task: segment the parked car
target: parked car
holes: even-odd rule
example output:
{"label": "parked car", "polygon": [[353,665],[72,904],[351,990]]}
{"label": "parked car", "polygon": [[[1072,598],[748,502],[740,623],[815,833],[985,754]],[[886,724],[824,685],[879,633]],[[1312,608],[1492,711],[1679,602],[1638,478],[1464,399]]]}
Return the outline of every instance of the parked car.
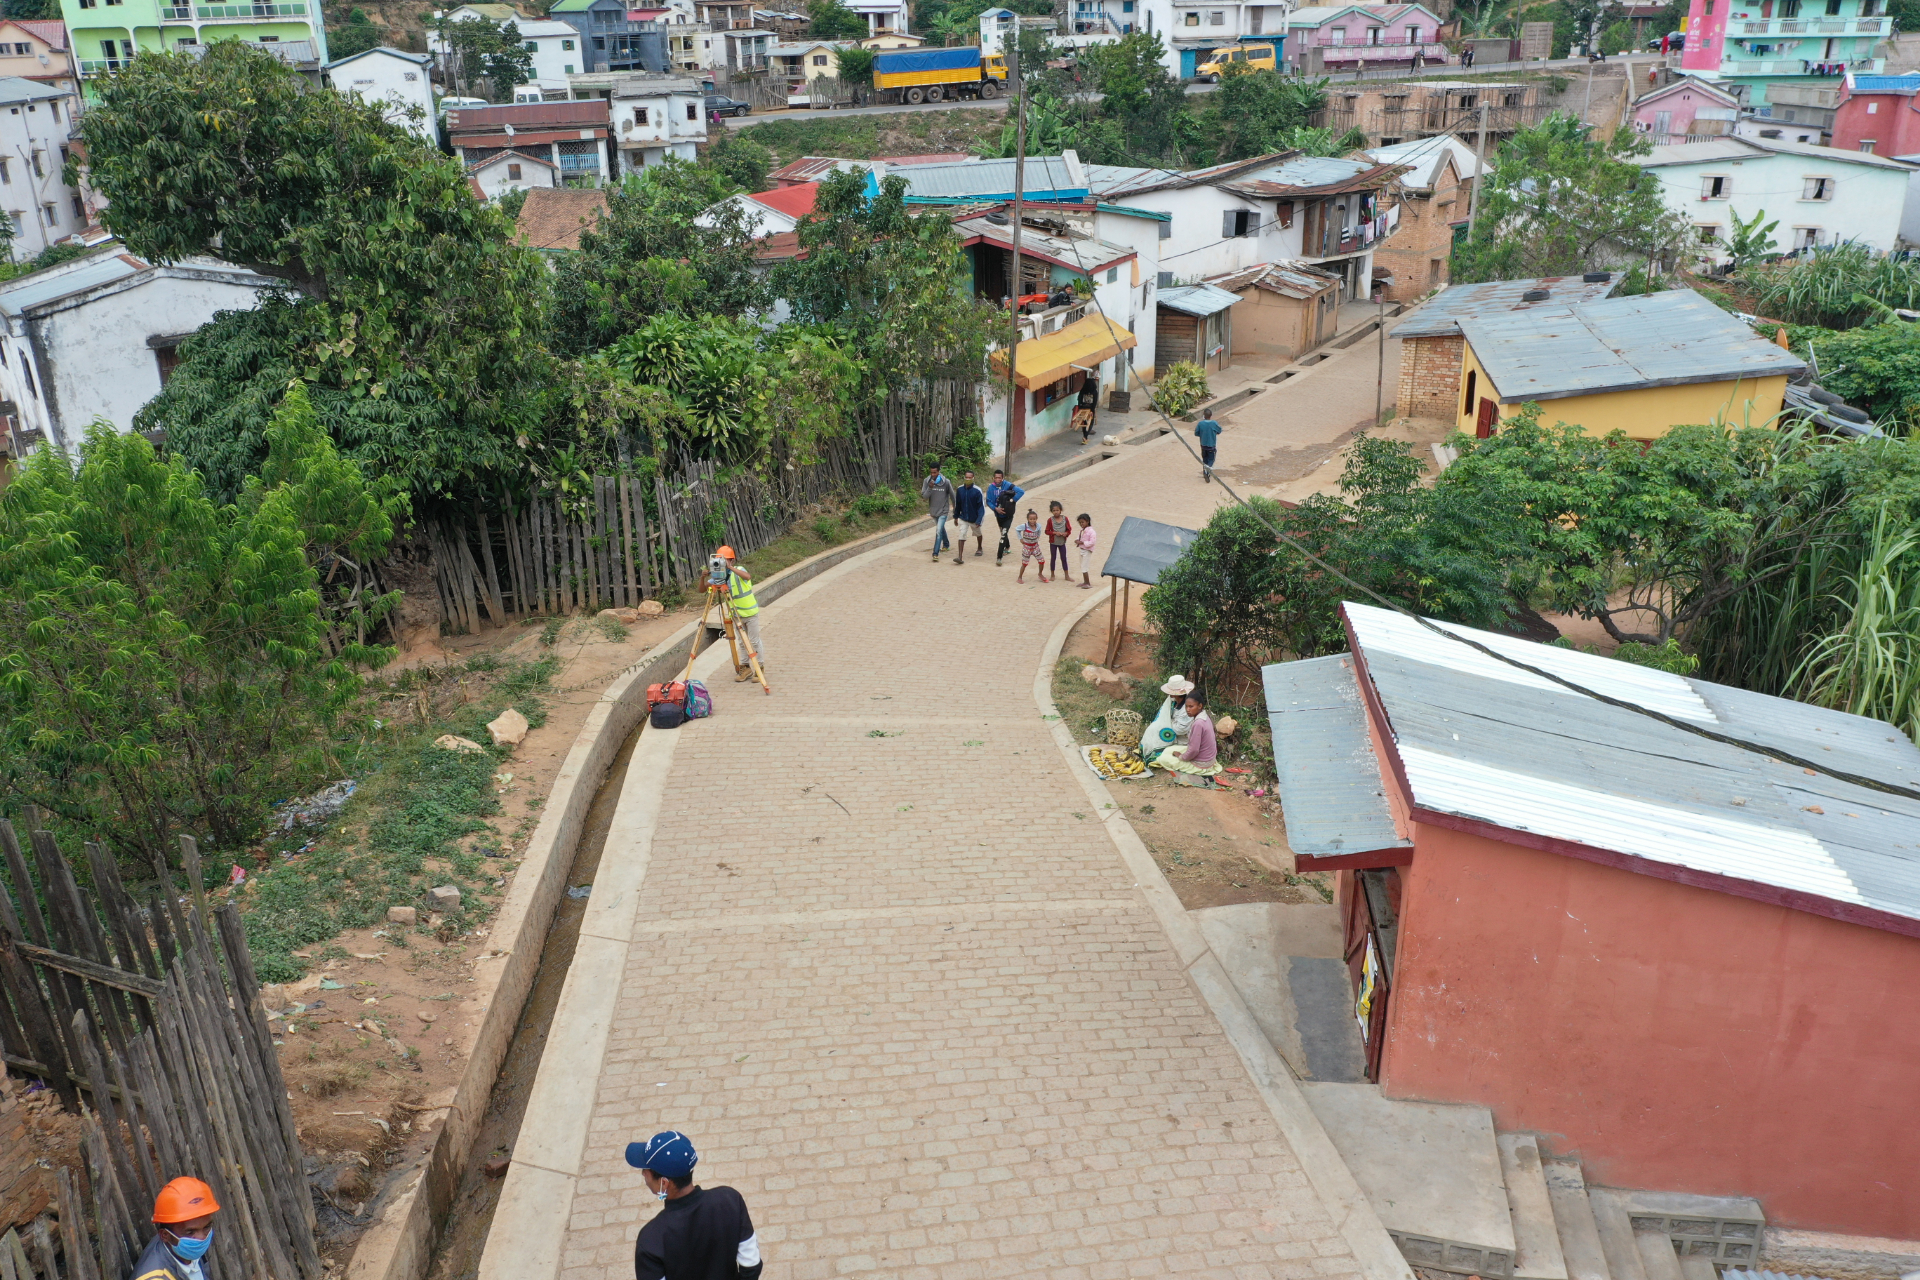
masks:
{"label": "parked car", "polygon": [[705,107],[709,115],[733,116],[738,117],[750,114],[750,105],[733,99],[723,94],[712,93],[705,96]]}

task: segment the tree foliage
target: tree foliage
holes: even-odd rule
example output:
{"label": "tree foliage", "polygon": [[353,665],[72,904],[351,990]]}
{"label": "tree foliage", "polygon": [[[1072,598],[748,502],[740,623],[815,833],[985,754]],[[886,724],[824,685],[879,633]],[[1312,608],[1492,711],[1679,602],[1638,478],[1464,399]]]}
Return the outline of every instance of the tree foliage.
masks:
{"label": "tree foliage", "polygon": [[1556,115],[1536,126],[1519,130],[1501,149],[1484,180],[1475,236],[1454,248],[1450,277],[1457,282],[1567,275],[1678,255],[1693,234],[1685,219],[1667,209],[1659,182],[1632,160],[1651,149],[1643,137],[1625,129],[1604,143],[1569,117]]}
{"label": "tree foliage", "polygon": [[513,21],[497,24],[483,19],[453,16],[456,10],[449,7],[431,20],[430,26],[443,51],[439,57],[446,82],[458,96],[473,96],[476,87],[489,87],[492,101],[512,102],[514,87],[533,78],[532,56]]}
{"label": "tree foliage", "polygon": [[327,34],[328,52],[336,60],[363,53],[384,43],[384,33],[371,20],[363,9],[356,7],[351,9],[344,22],[331,28]]}
{"label": "tree foliage", "polygon": [[581,233],[580,252],[562,259],[554,275],[553,340],[558,352],[579,356],[609,346],[662,312],[736,317],[764,308],[769,298],[754,265],[751,243],[758,230],[737,206],[727,203],[702,216],[732,191],[728,180],[717,170],[670,159],[627,178],[608,192],[608,207],[597,226]]}
{"label": "tree foliage", "polygon": [[865,17],[850,10],[839,0],[809,0],[806,10],[809,18],[809,34],[816,39],[841,40],[859,40],[869,35],[869,24]]}
{"label": "tree foliage", "polygon": [[[1327,79],[1309,80],[1265,70],[1252,70],[1241,64],[1230,64],[1201,114],[1199,131],[1214,164],[1249,158],[1300,145],[1299,136],[1308,125],[1313,114],[1325,106]],[[1329,130],[1326,136],[1321,145],[1330,145],[1336,140]],[[1317,148],[1312,154],[1335,154]]]}
{"label": "tree foliage", "polygon": [[772,152],[748,136],[745,131],[720,130],[700,158],[700,164],[720,175],[732,189],[751,193],[765,190],[769,171],[773,168],[774,157]]}
{"label": "tree foliage", "polygon": [[[353,665],[384,661],[391,652],[361,642],[366,629],[393,601],[341,596],[342,567],[382,556],[402,502],[334,450],[295,383],[272,419],[265,470],[236,505],[218,505],[180,458],[159,458],[145,439],[96,423],[77,470],[51,449],[37,453],[0,497],[0,722],[6,804],[34,803],[152,865],[167,859],[175,834],[191,830],[237,850],[290,780],[311,778],[320,763],[320,731],[359,689]],[[328,627],[341,626],[344,646],[329,656]]]}
{"label": "tree foliage", "polygon": [[1920,326],[1897,320],[1844,331],[1803,331],[1802,350],[1818,361],[1822,386],[1856,408],[1910,436],[1920,427]]}
{"label": "tree foliage", "polygon": [[310,91],[283,62],[239,42],[217,42],[198,59],[179,54],[143,54],[104,85],[84,124],[92,182],[108,201],[107,224],[138,255],[163,262],[210,254],[285,281],[291,293],[256,316],[223,315],[182,347],[182,365],[136,421],[142,429],[165,428],[193,466],[204,466],[224,498],[263,458],[268,409],[291,378],[308,380],[323,424],[343,449],[377,471],[399,477],[418,499],[470,493],[480,476],[504,463],[517,437],[533,427],[548,380],[541,338],[545,272],[533,254],[511,243],[511,224],[499,210],[473,200],[461,169],[355,97]]}

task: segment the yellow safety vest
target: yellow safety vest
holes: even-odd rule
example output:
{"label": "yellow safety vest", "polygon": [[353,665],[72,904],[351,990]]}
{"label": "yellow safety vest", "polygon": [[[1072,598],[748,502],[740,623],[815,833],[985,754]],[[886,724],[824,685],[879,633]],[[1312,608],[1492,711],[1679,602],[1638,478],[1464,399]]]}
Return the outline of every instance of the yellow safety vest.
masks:
{"label": "yellow safety vest", "polygon": [[749,618],[757,615],[759,608],[750,580],[743,579],[737,573],[729,572],[729,598],[736,617]]}

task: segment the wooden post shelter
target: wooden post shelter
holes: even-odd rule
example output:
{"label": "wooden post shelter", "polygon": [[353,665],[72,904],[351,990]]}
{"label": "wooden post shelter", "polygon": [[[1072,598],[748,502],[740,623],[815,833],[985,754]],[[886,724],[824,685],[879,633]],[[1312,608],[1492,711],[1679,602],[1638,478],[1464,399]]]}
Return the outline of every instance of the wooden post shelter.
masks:
{"label": "wooden post shelter", "polygon": [[1197,531],[1129,515],[1123,521],[1114,539],[1101,573],[1110,583],[1108,636],[1104,664],[1110,667],[1117,659],[1126,631],[1126,619],[1130,603],[1131,586],[1137,582],[1148,588],[1156,583],[1161,572],[1179,559],[1198,537]]}

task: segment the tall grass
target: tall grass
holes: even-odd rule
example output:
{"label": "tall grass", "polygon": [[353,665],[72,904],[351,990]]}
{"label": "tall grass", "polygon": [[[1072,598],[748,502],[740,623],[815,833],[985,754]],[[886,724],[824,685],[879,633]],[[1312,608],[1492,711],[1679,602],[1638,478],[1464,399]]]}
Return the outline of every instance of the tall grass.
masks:
{"label": "tall grass", "polygon": [[1920,557],[1914,554],[1920,535],[1911,529],[1897,529],[1883,507],[1856,571],[1844,579],[1841,593],[1834,598],[1845,624],[1815,640],[1793,674],[1793,696],[1810,703],[1889,721],[1911,737],[1920,737]]}
{"label": "tall grass", "polygon": [[1851,328],[1869,319],[1875,309],[1861,298],[1898,308],[1920,308],[1920,263],[1911,258],[1881,254],[1865,244],[1851,242],[1817,249],[1801,258],[1741,272],[1741,282],[1753,291],[1760,313],[1769,318],[1836,329]]}

